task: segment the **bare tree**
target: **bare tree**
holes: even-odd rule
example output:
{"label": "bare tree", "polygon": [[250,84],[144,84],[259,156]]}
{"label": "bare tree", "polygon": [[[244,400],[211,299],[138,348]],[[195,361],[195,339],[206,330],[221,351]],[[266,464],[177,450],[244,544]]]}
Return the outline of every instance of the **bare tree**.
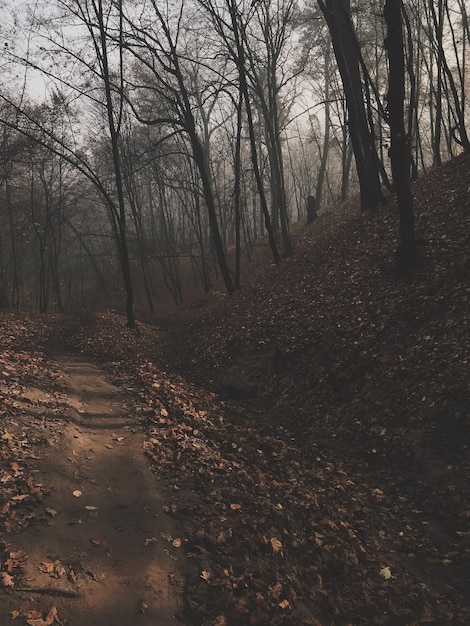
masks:
{"label": "bare tree", "polygon": [[330,31],[333,47],[341,76],[347,104],[349,133],[351,137],[360,187],[362,209],[370,209],[377,205],[383,198],[381,188],[375,152],[365,110],[360,71],[360,52],[351,18],[350,4],[349,0],[318,0],[318,4],[324,16]]}
{"label": "bare tree", "polygon": [[[49,12],[40,22],[42,27],[40,34],[44,41],[43,54],[48,54],[55,58],[60,57],[77,65],[80,71],[75,75],[73,84],[57,71],[41,65],[40,61],[29,55],[22,62],[40,71],[73,93],[74,97],[84,97],[103,109],[106,117],[110,153],[112,157],[114,182],[112,190],[96,173],[86,157],[72,145],[67,145],[64,139],[51,130],[44,128],[40,120],[34,118],[33,112],[25,110],[21,102],[15,102],[6,94],[1,94],[2,98],[17,110],[18,122],[16,126],[21,133],[46,147],[73,165],[92,182],[102,194],[109,212],[115,235],[124,287],[126,292],[126,304],[127,326],[135,327],[133,291],[127,240],[126,214],[119,148],[119,139],[123,106],[124,63],[122,42],[120,36],[122,21],[122,1],[84,0],[55,0],[55,5],[61,12],[56,20]],[[75,22],[74,27],[78,30],[76,42],[69,36],[71,24],[70,18],[78,20],[79,28]],[[5,120],[7,125],[12,123]]]}
{"label": "bare tree", "polygon": [[402,7],[402,0],[386,0],[384,11],[384,16],[387,27],[387,37],[385,43],[389,60],[389,72],[388,107],[390,122],[391,139],[390,156],[395,189],[397,196],[399,215],[399,231],[400,239],[395,262],[395,271],[401,275],[407,273],[416,267],[417,259],[417,249],[415,236],[413,204],[410,186],[410,154],[404,122],[405,80],[405,66],[403,48]]}
{"label": "bare tree", "polygon": [[133,105],[134,112],[142,123],[150,125],[166,125],[183,131],[189,139],[194,160],[200,175],[208,217],[213,246],[227,292],[231,295],[236,291],[228,264],[220,230],[207,151],[200,134],[187,73],[184,66],[185,53],[182,26],[182,6],[168,19],[167,14],[172,14],[170,6],[168,12],[164,12],[156,0],[151,0],[149,4],[150,15],[142,14],[138,19],[130,12],[125,15],[126,36],[125,41],[126,48],[132,53],[139,66],[144,70],[140,75],[144,80],[139,84],[133,83],[134,94],[148,94],[144,98],[148,99],[148,95],[154,92],[159,93],[159,101],[167,103],[162,115],[154,114],[151,109],[147,111],[137,105]]}

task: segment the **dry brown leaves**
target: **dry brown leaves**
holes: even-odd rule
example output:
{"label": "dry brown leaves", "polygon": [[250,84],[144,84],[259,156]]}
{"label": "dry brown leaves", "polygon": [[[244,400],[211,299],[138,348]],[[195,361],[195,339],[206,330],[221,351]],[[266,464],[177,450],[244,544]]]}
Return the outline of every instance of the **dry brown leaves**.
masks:
{"label": "dry brown leaves", "polygon": [[[296,253],[277,268],[271,268],[239,294],[170,342],[166,360],[174,370],[185,373],[201,386],[249,401],[218,425],[216,408],[209,431],[195,415],[188,426],[186,413],[174,415],[164,400],[172,425],[153,419],[153,454],[161,461],[170,445],[179,450],[165,464],[174,470],[180,462],[195,486],[221,503],[210,514],[207,529],[201,521],[202,539],[196,544],[209,561],[226,543],[238,545],[231,555],[239,568],[205,566],[211,585],[228,570],[224,601],[233,608],[227,623],[243,623],[243,611],[253,623],[302,623],[302,615],[328,623],[468,623],[470,611],[465,586],[469,564],[468,503],[470,476],[468,402],[470,347],[469,338],[470,158],[462,157],[417,182],[414,189],[422,265],[411,278],[396,282],[388,272],[396,245],[397,219],[393,199],[373,215],[350,215],[343,224],[322,233],[322,219],[298,239]],[[253,579],[293,587],[296,596],[276,597],[284,615],[268,611],[272,599],[261,583],[252,586]],[[272,563],[254,567],[263,574],[255,578],[250,570],[263,544],[272,557],[282,555],[285,578],[274,580],[276,568]],[[278,495],[279,510],[263,491],[267,483]],[[273,555],[271,537],[281,541],[283,548]],[[295,557],[284,535],[301,547]],[[275,451],[264,467],[265,444]],[[318,502],[304,511],[306,494]],[[318,470],[318,462],[333,467],[331,474]],[[208,599],[200,611],[218,611]],[[264,530],[265,520],[279,520],[272,529]],[[241,503],[237,518],[229,503]],[[203,433],[199,442],[192,429]],[[206,457],[212,453],[212,471]],[[251,520],[254,503],[260,503]],[[193,588],[201,594],[201,582]]]}
{"label": "dry brown leaves", "polygon": [[[135,412],[149,432],[145,451],[175,494],[166,511],[178,517],[185,531],[177,548],[185,550],[191,564],[187,587],[187,622],[215,626],[369,624],[467,624],[470,620],[467,585],[470,550],[468,529],[469,455],[468,440],[469,280],[469,159],[461,158],[414,185],[423,265],[411,278],[397,283],[387,273],[395,249],[396,211],[392,199],[374,215],[351,215],[338,226],[322,229],[322,220],[298,237],[296,252],[277,268],[271,268],[242,292],[167,344],[167,367],[161,368],[163,335],[149,326],[139,324],[139,335],[125,329],[123,319],[111,314],[99,315],[72,339],[78,349],[113,362],[114,379],[135,394]],[[6,475],[24,471],[20,489],[13,490],[3,506],[39,487],[30,477],[19,454],[20,435],[3,429],[5,450],[14,450],[7,459]],[[235,392],[249,396],[247,403],[221,403],[214,391]],[[171,365],[197,382],[196,386],[168,371]]]}
{"label": "dry brown leaves", "polygon": [[[49,488],[34,471],[34,462],[39,458],[44,443],[52,443],[53,434],[49,433],[49,442],[44,436],[44,419],[53,418],[61,411],[60,393],[56,390],[61,377],[48,362],[42,350],[54,325],[54,318],[42,318],[13,315],[3,313],[0,318],[0,532],[10,534],[28,525],[48,518],[50,514],[43,508],[42,501]],[[16,583],[21,571],[21,561],[15,559],[18,554],[13,551],[9,555],[4,552],[0,568],[4,587]],[[7,550],[4,542],[2,550]]]}

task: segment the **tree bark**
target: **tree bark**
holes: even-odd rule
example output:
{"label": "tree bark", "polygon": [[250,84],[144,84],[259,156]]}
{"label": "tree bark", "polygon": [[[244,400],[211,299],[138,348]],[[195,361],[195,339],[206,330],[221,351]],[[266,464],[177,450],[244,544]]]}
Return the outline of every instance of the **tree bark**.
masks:
{"label": "tree bark", "polygon": [[[134,300],[132,278],[128,248],[125,205],[121,158],[119,144],[120,125],[114,120],[114,108],[110,70],[109,65],[106,28],[103,8],[100,0],[97,11],[95,8],[99,29],[100,49],[95,40],[95,46],[97,50],[97,55],[101,62],[101,69],[106,101],[106,109],[111,142],[111,147],[117,196],[118,200],[118,207],[109,207],[114,211],[117,222],[117,239],[122,275],[126,296],[126,326],[135,329]],[[123,9],[119,4],[120,15]],[[120,55],[123,49],[120,45]]]}
{"label": "tree bark", "polygon": [[237,66],[240,84],[240,88],[245,104],[249,134],[251,153],[251,158],[262,210],[264,218],[264,222],[274,262],[278,264],[281,259],[277,246],[264,190],[261,174],[259,167],[258,157],[251,104],[250,100],[246,74],[246,66],[244,42],[237,20],[237,9],[234,0],[228,0],[228,8],[231,20],[231,24],[235,42],[235,47],[233,59]]}
{"label": "tree bark", "polygon": [[404,275],[413,270],[416,266],[418,258],[415,234],[413,203],[410,185],[410,153],[405,130],[404,117],[405,83],[405,68],[403,48],[402,7],[402,0],[385,0],[384,16],[387,28],[387,37],[385,43],[389,61],[389,75],[388,104],[391,139],[390,155],[393,179],[397,197],[399,216],[399,244],[396,255],[394,269],[396,275]]}
{"label": "tree bark", "polygon": [[361,206],[362,210],[372,209],[383,200],[375,150],[369,128],[363,99],[362,86],[359,64],[359,48],[351,18],[349,0],[318,0],[318,4],[326,20],[331,36],[333,47],[345,94],[349,120],[349,128],[355,159],[360,188]]}

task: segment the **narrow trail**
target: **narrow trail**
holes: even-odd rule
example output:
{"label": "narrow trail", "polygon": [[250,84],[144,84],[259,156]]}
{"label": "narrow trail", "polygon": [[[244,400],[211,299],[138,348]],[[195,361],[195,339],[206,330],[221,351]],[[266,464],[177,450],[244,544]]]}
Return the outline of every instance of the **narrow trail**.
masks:
{"label": "narrow trail", "polygon": [[42,458],[37,460],[36,473],[38,477],[46,476],[52,490],[43,503],[49,513],[50,523],[27,527],[15,537],[15,546],[28,554],[21,589],[11,590],[0,609],[0,624],[9,624],[13,611],[38,610],[44,615],[54,606],[62,624],[69,626],[164,626],[183,624],[177,616],[181,609],[183,550],[174,522],[165,512],[165,490],[148,466],[142,447],[143,435],[138,423],[126,408],[124,392],[107,382],[104,373],[94,365],[76,357],[61,356],[55,359],[56,369],[64,373],[64,419],[45,420],[44,429],[47,442]]}

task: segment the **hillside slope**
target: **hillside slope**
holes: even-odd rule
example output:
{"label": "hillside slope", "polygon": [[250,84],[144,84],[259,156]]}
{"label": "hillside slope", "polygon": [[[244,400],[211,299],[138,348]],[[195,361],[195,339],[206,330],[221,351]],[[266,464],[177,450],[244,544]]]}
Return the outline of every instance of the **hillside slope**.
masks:
{"label": "hillside slope", "polygon": [[[301,232],[297,239],[295,253],[278,267],[269,268],[241,292],[184,332],[180,328],[170,344],[173,364],[230,399],[256,399],[256,405],[270,410],[270,424],[274,419],[284,428],[303,437],[308,429],[326,421],[322,415],[325,402],[342,411],[366,402],[375,418],[384,421],[382,427],[407,427],[412,422],[423,422],[423,427],[440,424],[450,435],[465,424],[462,414],[468,407],[469,360],[470,232],[470,158],[461,157],[419,180],[413,188],[422,267],[406,280],[395,281],[389,272],[396,244],[396,207],[392,198],[376,213],[359,215],[338,226],[333,234],[324,235],[321,222]],[[299,400],[294,420],[285,413],[285,407],[294,405]]]}
{"label": "hillside slope", "polygon": [[[189,626],[417,626],[424,623],[439,626],[465,626],[470,623],[469,392],[469,274],[470,158],[461,157],[418,181],[414,187],[422,261],[421,268],[405,281],[394,281],[388,272],[395,248],[396,210],[392,199],[375,213],[350,215],[333,228],[330,210],[311,228],[296,226],[296,252],[277,267],[253,267],[250,284],[240,293],[216,306],[189,309],[174,316],[179,323],[177,331],[141,323],[137,333],[126,328],[124,318],[108,313],[77,319],[57,316],[0,315],[0,359],[4,378],[0,392],[0,442],[5,453],[0,463],[0,477],[6,486],[0,505],[0,525],[9,540],[0,542],[0,591],[14,598],[25,581],[20,527],[37,526],[39,546],[47,514],[47,494],[57,488],[55,476],[34,466],[54,442],[44,436],[45,427],[61,433],[69,421],[63,410],[63,386],[53,367],[58,353],[85,354],[97,360],[115,386],[126,392],[126,418],[143,437],[143,448],[157,478],[166,484],[164,514],[173,517],[179,535],[154,537],[184,569],[185,583],[180,621]],[[55,608],[62,614],[60,597]]]}
{"label": "hillside slope", "polygon": [[469,437],[470,330],[469,326],[470,272],[470,158],[462,156],[421,178],[413,187],[422,266],[406,280],[395,281],[389,272],[396,244],[397,216],[393,197],[375,213],[354,216],[329,233],[324,232],[322,220],[298,234],[295,253],[278,267],[269,268],[240,293],[187,329],[174,335],[167,356],[167,366],[184,373],[199,384],[222,395],[255,422],[261,433],[274,435],[299,447],[306,459],[320,455],[334,463],[340,463],[355,483],[369,484],[380,503],[376,519],[367,521],[377,528],[381,517],[397,529],[396,535],[384,530],[387,545],[434,590],[445,587],[453,603],[465,602],[465,581],[470,574],[469,489],[470,470]]}

